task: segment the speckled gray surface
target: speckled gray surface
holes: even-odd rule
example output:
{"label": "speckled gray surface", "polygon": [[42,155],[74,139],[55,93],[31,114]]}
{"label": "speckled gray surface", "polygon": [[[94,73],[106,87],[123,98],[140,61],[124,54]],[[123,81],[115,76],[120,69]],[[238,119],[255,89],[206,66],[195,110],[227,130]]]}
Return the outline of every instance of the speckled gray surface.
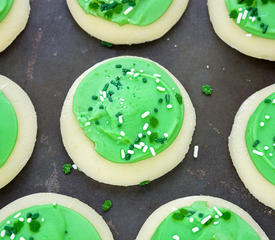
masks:
{"label": "speckled gray surface", "polygon": [[[85,202],[102,214],[111,229],[116,240],[129,240],[134,239],[145,220],[156,208],[171,200],[190,195],[205,194],[224,198],[238,205],[250,213],[266,232],[270,239],[275,239],[275,212],[257,201],[245,188],[232,165],[227,146],[227,141],[235,114],[242,102],[254,92],[275,82],[275,63],[254,59],[243,55],[224,44],[215,34],[210,23],[205,0],[192,0],[185,14],[178,24],[163,38],[154,42],[131,47],[127,46],[114,47],[110,49],[101,45],[99,41],[89,36],[76,25],[67,8],[64,0],[32,0],[31,4],[32,8],[30,19],[26,29],[6,51],[0,54],[0,74],[6,75],[24,88],[31,98],[37,111],[39,128],[37,143],[32,157],[26,167],[11,183],[0,191],[0,208],[20,197],[37,192],[57,192],[75,197]],[[59,116],[65,96],[73,81],[85,70],[97,62],[107,58],[127,54],[148,57],[160,63],[172,72],[183,84],[190,95],[197,113],[197,126],[190,151],[182,164],[168,174],[143,188],[139,187],[121,188],[97,183],[80,172],[74,171],[67,177],[61,171],[62,164],[71,161],[63,148],[59,128]],[[208,82],[214,89],[213,96],[207,97],[201,94],[200,87]],[[105,199],[111,199],[114,207],[107,213],[101,213],[101,205]],[[193,145],[200,145],[199,158],[194,160],[192,156]]]}

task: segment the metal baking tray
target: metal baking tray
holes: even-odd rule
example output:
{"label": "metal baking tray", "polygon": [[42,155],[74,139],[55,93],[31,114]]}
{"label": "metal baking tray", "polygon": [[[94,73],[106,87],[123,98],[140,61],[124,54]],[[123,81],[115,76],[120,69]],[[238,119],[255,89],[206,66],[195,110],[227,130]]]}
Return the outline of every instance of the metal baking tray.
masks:
{"label": "metal baking tray", "polygon": [[[64,0],[49,0],[47,1],[31,1],[31,15],[26,29],[7,50],[0,54],[0,74],[7,76],[24,88],[31,98],[37,111],[39,128],[37,142],[33,155],[25,168],[12,182],[0,191],[0,208],[20,197],[37,192],[55,192],[75,197],[86,203],[102,214],[111,229],[116,240],[131,240],[135,238],[143,223],[152,212],[166,202],[186,196],[202,194],[220,197],[235,203],[251,214],[264,230],[270,239],[275,239],[275,212],[257,201],[243,185],[234,168],[229,155],[227,143],[235,115],[241,103],[253,93],[275,82],[275,63],[248,57],[232,49],[220,40],[214,32],[209,20],[206,1],[193,0],[179,23],[161,39],[150,43],[132,46],[115,46],[108,48],[100,44],[99,40],[91,37],[78,27],[69,12]],[[119,55],[133,55],[151,58],[170,70],[183,84],[190,96],[196,110],[197,118],[197,125],[190,150],[185,159],[177,168],[159,179],[144,187],[118,187],[101,184],[87,177],[79,171],[74,171],[67,177],[62,171],[62,165],[71,161],[63,146],[59,128],[59,118],[64,99],[74,80],[84,71],[101,60]],[[105,199],[111,199],[114,205],[108,213],[101,212],[101,206]],[[202,84],[210,84],[214,90],[210,98],[201,93]],[[193,148],[195,144],[200,146],[198,159],[193,159]]]}

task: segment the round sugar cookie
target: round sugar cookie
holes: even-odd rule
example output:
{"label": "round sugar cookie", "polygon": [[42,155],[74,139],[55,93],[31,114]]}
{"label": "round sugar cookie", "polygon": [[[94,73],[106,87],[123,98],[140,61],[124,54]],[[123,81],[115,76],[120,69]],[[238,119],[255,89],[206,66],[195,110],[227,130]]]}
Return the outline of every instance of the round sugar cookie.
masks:
{"label": "round sugar cookie", "polygon": [[[181,84],[167,69],[148,59],[136,57],[125,56],[106,60],[97,64],[83,73],[73,84],[68,93],[63,106],[60,122],[63,142],[68,154],[77,166],[88,176],[96,180],[107,184],[125,186],[136,185],[146,181],[151,181],[167,173],[179,164],[183,159],[188,150],[195,127],[196,119],[195,112],[191,101],[186,91]],[[85,99],[84,103],[94,104],[93,106],[87,105],[83,109],[79,99],[82,95]],[[99,95],[94,96],[93,89],[98,89],[98,85],[103,88]],[[162,96],[155,99],[145,94],[149,91],[151,95]],[[81,123],[82,118],[91,120]],[[165,82],[167,88],[162,87]],[[112,97],[108,94],[113,92]],[[169,136],[164,130],[169,132]],[[151,86],[155,92],[152,92]],[[132,87],[134,91],[130,92]]]}
{"label": "round sugar cookie", "polygon": [[[77,199],[63,195],[52,193],[38,193],[29,195],[19,199],[9,204],[0,210],[0,233],[4,235],[3,239],[10,239],[9,232],[2,229],[7,225],[3,225],[3,221],[8,218],[11,218],[8,226],[19,225],[18,222],[24,223],[22,227],[15,233],[15,237],[19,235],[25,239],[29,239],[33,235],[35,239],[39,238],[39,234],[47,238],[51,239],[64,239],[64,234],[68,234],[71,240],[82,239],[109,240],[113,240],[112,233],[102,217],[97,212],[87,205]],[[24,228],[28,223],[29,227]],[[80,234],[85,234],[85,237],[84,237]],[[93,238],[88,238],[89,236],[93,236]],[[63,220],[66,225],[62,224]]]}
{"label": "round sugar cookie", "polygon": [[[254,164],[249,153],[247,146],[245,137],[248,123],[251,116],[257,108],[260,103],[264,101],[270,94],[275,93],[275,83],[255,93],[248,98],[241,106],[237,112],[229,139],[229,148],[231,157],[234,165],[237,171],[239,176],[247,188],[259,201],[268,206],[275,209],[275,185],[271,183],[268,179],[264,177]],[[272,127],[272,121],[274,124],[274,119],[262,119],[263,123],[268,120],[268,124]],[[259,148],[254,154],[261,154]],[[275,101],[269,103],[273,104],[273,108],[275,108]],[[269,154],[267,150],[263,150],[264,154]],[[271,128],[270,133],[275,133]],[[272,169],[272,163],[269,168]],[[259,147],[260,145],[263,143],[259,143]],[[272,151],[272,148],[268,149]],[[274,170],[274,164],[273,166],[273,172]],[[255,148],[253,151],[257,149]],[[274,146],[273,151],[274,153]]]}
{"label": "round sugar cookie", "polygon": [[[30,11],[30,1],[28,0],[13,0],[13,3],[8,13],[5,17],[0,23],[0,52],[4,51],[16,38],[24,29],[27,23],[29,17]],[[3,0],[7,2],[11,0]]]}
{"label": "round sugar cookie", "polygon": [[[126,24],[122,25],[91,14],[87,14],[79,4],[78,0],[67,0],[68,7],[73,17],[80,27],[90,35],[101,40],[114,44],[127,44],[129,45],[142,43],[152,41],[162,37],[166,33],[177,23],[185,11],[189,0],[172,0],[172,2],[168,9],[155,21],[148,25],[142,26],[131,24]],[[138,7],[140,3],[138,3],[133,7]],[[123,13],[127,12],[127,8]],[[132,8],[129,6],[129,10]]]}
{"label": "round sugar cookie", "polygon": [[23,168],[26,164],[30,157],[33,151],[36,139],[37,129],[37,119],[35,110],[33,105],[30,99],[23,89],[11,80],[4,76],[0,75],[0,90],[1,96],[4,96],[11,104],[15,112],[17,118],[17,122],[18,130],[15,144],[11,152],[5,162],[3,166],[0,167],[0,189],[9,183]]}
{"label": "round sugar cookie", "polygon": [[[237,50],[246,55],[257,58],[275,61],[275,39],[264,38],[253,34],[249,33],[243,29],[229,17],[229,12],[226,5],[225,0],[208,0],[208,8],[211,22],[216,33],[223,41],[233,48]],[[240,17],[248,16],[246,18],[250,20],[249,13],[243,13]],[[245,11],[244,9],[241,11]]]}
{"label": "round sugar cookie", "polygon": [[[248,213],[236,205],[223,199],[209,196],[191,196],[172,201],[160,207],[151,214],[142,227],[136,239],[137,240],[161,240],[172,239],[176,240],[187,239],[227,239],[227,237],[232,238],[232,236],[241,237],[233,239],[246,239],[240,236],[247,237],[251,234],[249,239],[255,239],[268,240],[268,238],[262,229]],[[235,232],[233,227],[240,227],[238,228]],[[247,231],[243,230],[244,226]],[[234,217],[234,221],[230,220]]]}

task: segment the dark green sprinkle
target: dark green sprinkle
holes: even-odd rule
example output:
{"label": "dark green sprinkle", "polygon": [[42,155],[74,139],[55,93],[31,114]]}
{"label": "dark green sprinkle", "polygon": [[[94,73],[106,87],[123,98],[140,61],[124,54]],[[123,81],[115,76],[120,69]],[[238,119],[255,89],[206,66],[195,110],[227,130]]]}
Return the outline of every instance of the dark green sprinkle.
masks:
{"label": "dark green sprinkle", "polygon": [[154,128],[156,128],[159,123],[158,119],[154,117],[151,117],[149,121],[150,121],[150,126]]}
{"label": "dark green sprinkle", "polygon": [[258,146],[257,145],[261,142],[258,140],[256,140],[253,145],[254,148]]}
{"label": "dark green sprinkle", "polygon": [[101,44],[104,46],[111,48],[113,45],[110,43],[103,41],[101,41]]}
{"label": "dark green sprinkle", "polygon": [[32,216],[32,212],[31,214],[30,212],[26,214],[27,219],[28,218],[31,218]]}
{"label": "dark green sprinkle", "polygon": [[118,126],[119,129],[122,125],[121,123],[118,123],[117,127]]}
{"label": "dark green sprinkle", "polygon": [[71,174],[72,167],[73,166],[69,163],[67,163],[63,165],[62,168],[63,171],[67,176],[70,172]]}
{"label": "dark green sprinkle", "polygon": [[203,218],[204,214],[200,213],[197,215],[201,218]]}
{"label": "dark green sprinkle", "polygon": [[37,220],[34,220],[30,222],[29,225],[30,230],[35,233],[39,231],[41,225],[40,224]]}
{"label": "dark green sprinkle", "polygon": [[143,83],[147,83],[147,78],[143,78]]}
{"label": "dark green sprinkle", "polygon": [[165,94],[165,97],[166,103],[170,103],[170,95],[169,94]]}
{"label": "dark green sprinkle", "polygon": [[139,143],[141,139],[138,137],[135,139],[135,144],[138,144]]}
{"label": "dark green sprinkle", "polygon": [[122,68],[122,65],[121,64],[117,64],[116,67],[117,68]]}
{"label": "dark green sprinkle", "polygon": [[176,220],[180,221],[184,220],[184,219],[189,213],[189,211],[183,208],[181,209],[180,209],[177,211],[173,213],[172,217]]}
{"label": "dark green sprinkle", "polygon": [[266,99],[265,98],[264,103],[271,103],[271,99]]}
{"label": "dark green sprinkle", "polygon": [[267,4],[268,2],[268,0],[261,0],[263,4]]}
{"label": "dark green sprinkle", "polygon": [[225,220],[229,220],[231,217],[231,213],[229,212],[224,212],[222,216],[221,217]]}
{"label": "dark green sprinkle", "polygon": [[13,231],[15,234],[21,232],[19,231],[23,228],[24,224],[23,222],[17,221],[13,224],[14,231]]}
{"label": "dark green sprinkle", "polygon": [[32,217],[30,217],[34,220],[38,218],[39,217],[39,213],[36,213],[32,214]]}
{"label": "dark green sprinkle", "polygon": [[273,142],[275,142],[275,135],[273,138]]}
{"label": "dark green sprinkle", "polygon": [[103,203],[102,208],[102,209],[104,212],[109,211],[112,206],[112,204],[111,200],[107,200]]}
{"label": "dark green sprinkle", "polygon": [[130,160],[131,156],[131,155],[127,153],[125,156],[125,160]]}
{"label": "dark green sprinkle", "polygon": [[205,95],[209,96],[207,95],[212,95],[212,87],[211,86],[207,84],[207,85],[202,86],[202,91]]}
{"label": "dark green sprinkle", "polygon": [[183,102],[181,94],[177,93],[176,92],[175,96],[179,104],[183,104],[181,103]]}
{"label": "dark green sprinkle", "polygon": [[34,238],[32,237],[30,237],[29,240],[34,240]]}
{"label": "dark green sprinkle", "polygon": [[238,17],[238,13],[237,10],[232,10],[229,15],[231,17],[229,18],[234,18],[234,19]]}
{"label": "dark green sprinkle", "polygon": [[92,97],[93,100],[97,100],[98,98],[98,96],[94,95]]}
{"label": "dark green sprinkle", "polygon": [[264,28],[265,24],[263,23],[261,23],[260,26],[262,28]]}
{"label": "dark green sprinkle", "polygon": [[111,96],[115,93],[114,92],[110,90],[109,90],[107,94]]}
{"label": "dark green sprinkle", "polygon": [[266,33],[268,29],[268,25],[265,25],[262,32],[264,35]]}
{"label": "dark green sprinkle", "polygon": [[161,98],[157,101],[160,103],[164,102],[163,101],[163,99]]}
{"label": "dark green sprinkle", "polygon": [[101,105],[100,104],[99,109],[104,109],[104,107],[105,106]]}
{"label": "dark green sprinkle", "polygon": [[88,110],[88,111],[92,111],[93,109],[93,107],[89,107]]}
{"label": "dark green sprinkle", "polygon": [[106,83],[103,89],[102,90],[102,91],[106,91],[108,89],[109,85],[109,83]]}
{"label": "dark green sprinkle", "polygon": [[99,125],[99,120],[95,120],[95,124],[98,125]]}
{"label": "dark green sprinkle", "polygon": [[147,180],[142,182],[138,185],[143,186],[147,185],[152,182],[149,180]]}
{"label": "dark green sprinkle", "polygon": [[99,5],[98,4],[94,2],[90,2],[89,7],[90,8],[95,10],[99,9]]}
{"label": "dark green sprinkle", "polygon": [[118,117],[122,115],[122,114],[123,113],[119,112],[114,116]]}
{"label": "dark green sprinkle", "polygon": [[134,149],[134,145],[132,143],[129,147],[130,150],[133,150]]}
{"label": "dark green sprinkle", "polygon": [[158,109],[156,108],[154,108],[154,112],[157,113],[158,111]]}
{"label": "dark green sprinkle", "polygon": [[158,138],[158,133],[156,132],[152,132],[150,136],[149,137],[149,141],[152,142],[156,141]]}

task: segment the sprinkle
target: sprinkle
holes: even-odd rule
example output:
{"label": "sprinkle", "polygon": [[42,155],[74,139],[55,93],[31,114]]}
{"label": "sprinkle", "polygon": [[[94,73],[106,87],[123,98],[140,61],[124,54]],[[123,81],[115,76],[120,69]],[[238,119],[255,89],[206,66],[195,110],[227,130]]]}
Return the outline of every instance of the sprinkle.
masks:
{"label": "sprinkle", "polygon": [[256,150],[253,150],[253,153],[260,156],[264,156],[264,153],[261,152]]}
{"label": "sprinkle", "polygon": [[20,217],[22,218],[19,218],[20,223],[21,222],[24,222],[24,218]]}
{"label": "sprinkle", "polygon": [[193,156],[194,158],[198,158],[198,156],[199,146],[197,145],[195,146],[194,147],[194,151]]}
{"label": "sprinkle", "polygon": [[11,240],[15,239],[15,234],[13,232],[12,235],[10,237]]}
{"label": "sprinkle", "polygon": [[219,216],[217,215],[215,215],[215,218],[219,218]]}
{"label": "sprinkle", "polygon": [[103,93],[103,97],[106,98],[107,96],[107,94],[105,90]]}
{"label": "sprinkle", "polygon": [[243,14],[243,15],[242,19],[245,20],[247,16],[248,12],[246,9]]}
{"label": "sprinkle", "polygon": [[175,240],[180,240],[180,237],[178,235],[174,235],[172,238]]}
{"label": "sprinkle", "polygon": [[125,132],[123,131],[121,131],[120,134],[121,136],[125,136]]}
{"label": "sprinkle", "polygon": [[100,100],[103,101],[104,101],[104,100],[103,96],[100,96]]}
{"label": "sprinkle", "polygon": [[0,236],[3,237],[5,236],[6,231],[4,230],[2,230]]}
{"label": "sprinkle", "polygon": [[27,223],[30,223],[32,220],[32,218],[28,218],[27,221]]}
{"label": "sprinkle", "polygon": [[148,122],[147,124],[146,122],[143,127],[143,130],[147,130],[149,126]]}
{"label": "sprinkle", "polygon": [[19,237],[21,238],[18,240],[27,240],[23,237]]}
{"label": "sprinkle", "polygon": [[14,217],[15,218],[19,218],[17,217],[21,216],[21,213],[17,213]]}
{"label": "sprinkle", "polygon": [[122,125],[123,121],[123,118],[121,114],[118,118],[120,124],[121,123]]}
{"label": "sprinkle", "polygon": [[221,217],[223,215],[215,205],[214,209],[219,216]]}
{"label": "sprinkle", "polygon": [[145,145],[142,151],[145,152],[148,150],[148,146],[146,145]]}
{"label": "sprinkle", "polygon": [[157,85],[157,89],[162,92],[166,91],[165,90],[165,88],[158,86]]}
{"label": "sprinkle", "polygon": [[248,33],[244,36],[248,37],[252,37],[252,34],[250,33]]}
{"label": "sprinkle", "polygon": [[214,224],[215,225],[219,224],[219,222],[217,221],[215,221]]}
{"label": "sprinkle", "polygon": [[143,147],[141,145],[135,144],[134,143],[134,147],[138,149],[141,149]]}
{"label": "sprinkle", "polygon": [[135,73],[134,76],[134,77],[138,77],[140,74],[139,73]]}
{"label": "sprinkle", "polygon": [[139,133],[138,136],[140,138],[144,135],[141,133]]}
{"label": "sprinkle", "polygon": [[191,224],[194,220],[194,219],[192,216],[189,220]]}
{"label": "sprinkle", "polygon": [[270,154],[268,155],[272,157],[274,155],[272,153],[268,153]]}
{"label": "sprinkle", "polygon": [[212,216],[210,215],[208,216],[201,221],[201,224],[204,224],[212,218]]}
{"label": "sprinkle", "polygon": [[264,122],[260,122],[260,126],[263,127],[264,126]]}
{"label": "sprinkle", "polygon": [[125,99],[124,98],[120,98],[121,101],[125,101]]}
{"label": "sprinkle", "polygon": [[58,204],[55,202],[52,203],[54,207],[55,206]]}
{"label": "sprinkle", "polygon": [[243,14],[241,13],[239,13],[237,20],[237,24],[240,24],[242,17]]}
{"label": "sprinkle", "polygon": [[144,142],[140,142],[141,147],[142,146],[145,146]]}
{"label": "sprinkle", "polygon": [[142,69],[139,71],[142,73],[145,71]]}
{"label": "sprinkle", "polygon": [[73,169],[77,170],[77,166],[78,165],[74,164],[72,166]]}
{"label": "sprinkle", "polygon": [[156,154],[156,153],[153,147],[150,147],[150,150],[153,156],[157,155]]}
{"label": "sprinkle", "polygon": [[164,133],[164,137],[167,138],[168,138],[168,133]]}
{"label": "sprinkle", "polygon": [[273,99],[272,103],[275,104],[275,99]]}
{"label": "sprinkle", "polygon": [[85,125],[86,128],[88,126],[91,125],[91,122],[86,122]]}
{"label": "sprinkle", "polygon": [[266,114],[265,119],[269,120],[267,119],[270,119],[270,117],[271,116],[267,115]]}
{"label": "sprinkle", "polygon": [[121,158],[124,159],[125,157],[125,153],[124,149],[121,149]]}
{"label": "sprinkle", "polygon": [[134,151],[132,150],[128,150],[127,152],[132,155],[134,154]]}
{"label": "sprinkle", "polygon": [[133,9],[133,7],[131,6],[124,11],[124,15],[126,15],[130,13]]}
{"label": "sprinkle", "polygon": [[171,109],[172,107],[171,103],[170,105],[169,103],[167,106],[168,109]]}
{"label": "sprinkle", "polygon": [[150,137],[151,134],[151,131],[147,131],[147,133]]}
{"label": "sprinkle", "polygon": [[194,227],[193,229],[192,227],[192,230],[194,233],[199,231],[199,228],[198,227]]}
{"label": "sprinkle", "polygon": [[141,119],[142,117],[143,119],[148,116],[150,115],[150,111],[147,111],[141,115]]}
{"label": "sprinkle", "polygon": [[270,147],[266,146],[265,145],[264,150],[268,150],[269,148]]}
{"label": "sprinkle", "polygon": [[41,218],[41,222],[44,222],[46,220],[43,218]]}
{"label": "sprinkle", "polygon": [[156,81],[156,83],[159,83],[160,81],[161,80],[157,78]]}
{"label": "sprinkle", "polygon": [[155,74],[152,76],[160,78],[162,76],[158,74]]}

